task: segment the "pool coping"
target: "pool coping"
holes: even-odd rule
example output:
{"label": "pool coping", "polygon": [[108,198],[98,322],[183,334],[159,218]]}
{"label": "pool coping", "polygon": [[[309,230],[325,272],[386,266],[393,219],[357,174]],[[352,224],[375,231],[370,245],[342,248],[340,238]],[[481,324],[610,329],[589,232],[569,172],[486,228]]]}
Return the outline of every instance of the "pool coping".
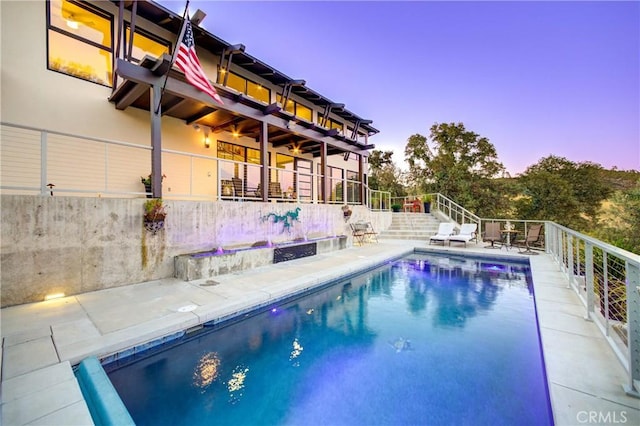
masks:
{"label": "pool coping", "polygon": [[[92,355],[104,358],[144,344],[205,323],[239,315],[278,298],[291,296],[292,292],[303,292],[364,269],[372,269],[391,260],[414,251],[482,255],[497,259],[529,259],[535,288],[540,287],[542,310],[539,325],[555,424],[577,424],[583,412],[590,413],[596,409],[603,413],[626,413],[625,418],[640,423],[640,410],[636,409],[636,400],[624,396],[621,387],[623,372],[612,350],[601,344],[601,338],[588,329],[596,326],[582,319],[580,302],[558,267],[548,255],[528,256],[485,249],[479,245],[465,247],[430,247],[416,241],[385,240],[381,242],[272,265],[216,278],[219,284],[211,288],[201,287],[202,280],[187,283],[173,279],[150,282],[74,296],[59,300],[2,309],[3,362],[2,387],[2,417],[5,424],[25,424],[35,421],[44,423],[63,418],[68,423],[86,424],[88,410],[74,397],[55,406],[33,410],[26,416],[20,410],[27,404],[43,404],[42,399],[60,383],[45,387],[33,383],[37,378],[48,377],[47,369],[63,364],[70,366]],[[200,305],[192,312],[163,311],[146,321],[138,321],[128,327],[118,328],[117,320],[108,318],[110,312],[99,311],[116,300],[129,296],[140,297],[144,308],[152,311],[158,307],[145,300],[162,294],[166,288],[172,290],[166,294],[185,293],[189,297],[201,297],[203,291],[218,294],[212,299],[214,306]],[[558,336],[586,340],[597,348],[584,351],[604,363],[597,371],[612,370],[611,374],[601,377],[603,390],[594,389],[567,373],[564,351],[571,351]],[[53,349],[49,356],[35,359],[24,354],[41,345]],[[273,284],[256,285],[254,280],[277,280]],[[168,306],[178,300],[166,295]],[[540,308],[536,290],[536,312]],[[581,322],[571,325],[569,320]],[[581,355],[570,353],[571,358]]]}

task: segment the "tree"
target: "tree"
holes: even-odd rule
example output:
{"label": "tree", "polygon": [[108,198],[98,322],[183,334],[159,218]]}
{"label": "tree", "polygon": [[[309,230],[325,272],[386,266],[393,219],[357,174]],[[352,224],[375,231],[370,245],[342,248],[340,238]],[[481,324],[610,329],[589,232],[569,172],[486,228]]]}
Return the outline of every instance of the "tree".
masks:
{"label": "tree", "polygon": [[611,203],[605,211],[606,219],[599,224],[595,229],[594,233],[596,237],[619,247],[640,255],[640,178],[634,187],[625,191],[619,191],[614,194],[612,198]]}
{"label": "tree", "polygon": [[602,201],[606,199],[610,191],[601,178],[603,168],[599,165],[591,162],[575,163],[563,157],[549,156],[540,160],[535,164],[527,168],[519,179],[524,196],[517,201],[518,216],[524,219],[532,219],[551,220],[568,227],[581,231],[587,231],[594,228],[597,222],[597,216]]}
{"label": "tree", "polygon": [[368,183],[370,188],[383,191],[389,191],[392,197],[399,197],[407,195],[403,184],[404,176],[402,171],[393,163],[392,159],[393,151],[387,151],[383,152],[378,150],[373,150],[369,158],[369,178]]}
{"label": "tree", "polygon": [[495,148],[488,139],[466,129],[462,123],[435,123],[430,130],[430,144],[427,138],[419,134],[412,135],[408,140],[405,149],[405,158],[409,165],[409,182],[424,191],[440,192],[470,210],[483,217],[494,217],[506,208],[508,204],[507,198],[497,190],[497,184],[494,178],[498,176],[504,171],[504,167],[498,160]]}

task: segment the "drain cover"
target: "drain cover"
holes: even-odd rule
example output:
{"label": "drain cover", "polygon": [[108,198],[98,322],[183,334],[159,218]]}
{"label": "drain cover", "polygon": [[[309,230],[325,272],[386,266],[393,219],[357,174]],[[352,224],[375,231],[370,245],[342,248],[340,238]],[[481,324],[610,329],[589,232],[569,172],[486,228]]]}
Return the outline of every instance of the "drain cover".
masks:
{"label": "drain cover", "polygon": [[186,305],[181,307],[176,310],[179,312],[189,312],[194,311],[197,307],[197,305],[193,305]]}

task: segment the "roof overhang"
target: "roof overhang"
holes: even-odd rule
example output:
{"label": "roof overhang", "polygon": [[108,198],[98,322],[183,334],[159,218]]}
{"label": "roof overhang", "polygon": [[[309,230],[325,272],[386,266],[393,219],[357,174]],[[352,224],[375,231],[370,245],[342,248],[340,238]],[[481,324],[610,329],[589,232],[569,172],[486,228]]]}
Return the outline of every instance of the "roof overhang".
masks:
{"label": "roof overhang", "polygon": [[[297,81],[247,53],[242,49],[235,49],[232,58],[232,64],[264,79],[276,86],[283,86]],[[138,15],[148,21],[174,34],[179,34],[182,24],[182,17],[165,8],[161,5],[149,0],[137,2],[136,10]],[[235,46],[223,40],[197,25],[193,25],[192,28],[197,48],[207,50],[218,56],[223,55]],[[304,85],[293,85],[291,92],[303,99],[315,105],[323,107],[334,102]],[[371,120],[367,120],[351,112],[344,108],[331,112],[348,121],[355,123],[360,122],[359,129],[364,131],[369,137],[380,132],[371,125]],[[134,2],[125,2],[125,8],[131,10]],[[121,0],[112,0],[113,3],[119,4]]]}
{"label": "roof overhang", "polygon": [[122,80],[109,99],[117,109],[122,110],[132,107],[149,111],[151,107],[151,89],[153,85],[164,87],[160,110],[161,114],[182,120],[188,125],[195,124],[211,128],[213,132],[227,131],[258,140],[261,123],[266,122],[268,126],[269,142],[275,146],[288,145],[302,153],[309,153],[319,157],[321,144],[326,142],[328,155],[351,152],[367,156],[374,145],[366,145],[337,133],[336,129],[327,129],[288,113],[274,104],[268,105],[229,88],[214,84],[218,93],[223,99],[224,105],[219,104],[187,82],[181,72],[170,67],[170,57],[166,55],[159,59],[145,57],[140,65],[117,59],[115,71]]}

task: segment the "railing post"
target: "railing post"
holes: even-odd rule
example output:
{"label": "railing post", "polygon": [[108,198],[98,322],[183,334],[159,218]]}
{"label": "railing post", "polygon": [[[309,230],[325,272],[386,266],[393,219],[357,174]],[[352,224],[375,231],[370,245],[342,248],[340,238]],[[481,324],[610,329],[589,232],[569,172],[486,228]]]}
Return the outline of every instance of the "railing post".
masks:
{"label": "railing post", "polygon": [[567,273],[570,285],[574,282],[574,269],[573,246],[573,236],[567,234]]}
{"label": "railing post", "polygon": [[627,324],[629,359],[629,384],[622,385],[628,395],[640,398],[640,267],[636,264],[626,261],[626,267],[627,317]]}
{"label": "railing post", "polygon": [[551,228],[548,222],[544,222],[544,226],[545,252],[548,253],[550,252],[550,246],[549,248],[550,241],[550,237],[549,233],[551,232],[550,229]]}
{"label": "railing post", "polygon": [[603,256],[603,289],[604,307],[605,329],[605,335],[608,336],[610,327],[609,308],[609,282],[608,273],[608,259],[607,252],[603,250],[602,252]]}
{"label": "railing post", "polygon": [[585,277],[586,297],[587,311],[585,319],[591,321],[594,313],[594,306],[595,302],[594,291],[594,276],[593,253],[593,245],[587,242],[585,244]]}

